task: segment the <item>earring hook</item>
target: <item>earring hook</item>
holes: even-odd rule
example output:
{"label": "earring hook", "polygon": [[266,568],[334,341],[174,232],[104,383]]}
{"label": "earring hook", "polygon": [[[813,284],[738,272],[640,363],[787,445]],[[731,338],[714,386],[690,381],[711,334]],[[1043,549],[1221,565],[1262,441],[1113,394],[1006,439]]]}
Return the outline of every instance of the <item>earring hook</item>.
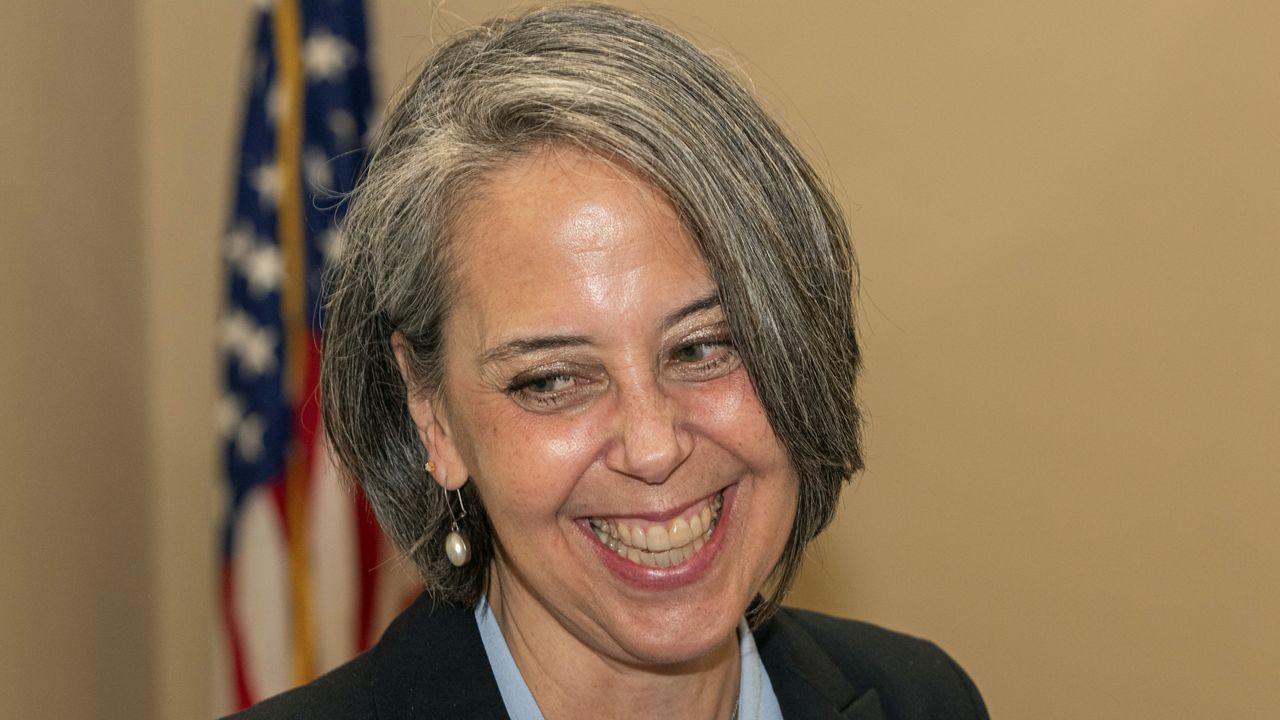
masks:
{"label": "earring hook", "polygon": [[449,501],[448,493],[446,490],[446,503],[448,507],[452,523],[452,529],[458,530],[458,520],[463,519],[468,515],[462,496],[460,487],[455,490],[460,511],[460,515],[455,515],[452,502]]}

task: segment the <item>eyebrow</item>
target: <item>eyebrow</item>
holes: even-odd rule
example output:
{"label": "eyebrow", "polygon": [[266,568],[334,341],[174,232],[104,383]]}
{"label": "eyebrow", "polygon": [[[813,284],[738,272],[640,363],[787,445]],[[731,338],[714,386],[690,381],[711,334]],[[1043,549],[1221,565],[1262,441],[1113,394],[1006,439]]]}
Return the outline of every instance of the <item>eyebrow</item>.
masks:
{"label": "eyebrow", "polygon": [[[495,362],[505,361],[526,354],[544,350],[592,344],[592,337],[585,335],[567,335],[557,334],[541,336],[516,338],[502,343],[482,353],[479,358],[479,365],[483,366]],[[665,330],[695,314],[722,305],[717,291],[713,291],[671,312],[664,319],[661,327]]]}
{"label": "eyebrow", "polygon": [[691,302],[675,310],[667,315],[663,322],[663,330],[668,329],[686,318],[695,314],[721,305],[718,291],[712,291],[706,295]]}
{"label": "eyebrow", "polygon": [[478,364],[482,366],[495,362],[508,360],[526,354],[543,350],[591,344],[591,337],[582,335],[550,335],[527,338],[517,338],[503,343],[481,354]]}

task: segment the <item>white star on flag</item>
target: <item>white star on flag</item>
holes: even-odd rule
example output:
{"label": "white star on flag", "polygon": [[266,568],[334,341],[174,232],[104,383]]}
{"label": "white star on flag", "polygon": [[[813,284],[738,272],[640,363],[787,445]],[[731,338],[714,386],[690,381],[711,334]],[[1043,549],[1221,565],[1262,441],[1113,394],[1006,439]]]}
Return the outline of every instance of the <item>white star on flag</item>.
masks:
{"label": "white star on flag", "polygon": [[221,338],[223,347],[238,357],[242,352],[254,330],[253,320],[243,311],[237,310],[224,317],[221,330],[223,334]]}
{"label": "white star on flag", "polygon": [[325,258],[326,264],[331,264],[342,255],[345,239],[343,233],[335,226],[331,226],[322,232],[319,240],[321,251]]}
{"label": "white star on flag", "polygon": [[259,243],[244,259],[241,264],[241,268],[246,278],[250,294],[259,298],[280,287],[284,273],[283,262],[279,249],[274,245],[266,243]]}
{"label": "white star on flag", "polygon": [[263,375],[275,369],[277,362],[276,350],[277,340],[276,332],[270,328],[256,327],[251,331],[249,336],[242,346],[240,368],[242,373],[251,376],[258,376]]}
{"label": "white star on flag", "polygon": [[255,238],[254,229],[250,223],[241,221],[226,236],[224,244],[224,251],[227,261],[234,265],[238,265],[253,246]]}
{"label": "white star on flag", "polygon": [[251,414],[243,419],[240,423],[236,433],[236,452],[245,461],[251,463],[256,462],[260,457],[264,448],[264,442],[265,426],[262,420],[255,414]]}
{"label": "white star on flag", "polygon": [[307,37],[303,51],[304,63],[308,76],[314,79],[329,81],[346,71],[357,55],[354,47],[341,38],[335,36],[326,30],[316,30]]}
{"label": "white star on flag", "polygon": [[259,166],[251,171],[249,182],[258,194],[260,206],[265,207],[275,207],[278,203],[282,189],[282,179],[279,167],[276,163],[270,162]]}
{"label": "white star on flag", "polygon": [[358,133],[356,120],[349,111],[337,109],[330,112],[326,118],[326,124],[340,148],[347,149],[354,147]]}
{"label": "white star on flag", "polygon": [[321,149],[310,147],[304,151],[303,160],[304,173],[309,187],[318,194],[332,192],[334,185],[333,175],[327,155]]}
{"label": "white star on flag", "polygon": [[223,437],[229,437],[235,432],[243,417],[245,409],[244,404],[240,397],[234,394],[226,394],[220,399],[217,410],[217,424]]}

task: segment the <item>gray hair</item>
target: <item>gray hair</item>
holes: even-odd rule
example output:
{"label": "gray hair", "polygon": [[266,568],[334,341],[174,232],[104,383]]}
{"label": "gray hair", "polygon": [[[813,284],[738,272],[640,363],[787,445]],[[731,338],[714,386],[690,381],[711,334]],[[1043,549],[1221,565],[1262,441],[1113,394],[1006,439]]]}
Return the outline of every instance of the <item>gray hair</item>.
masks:
{"label": "gray hair", "polygon": [[[417,565],[433,598],[475,604],[484,590],[494,551],[493,531],[472,482],[462,490],[470,514],[463,522],[474,555],[470,564],[455,569],[440,550],[451,521],[445,493],[424,474],[425,453],[408,411],[407,392],[430,396],[441,388],[444,346],[441,330],[455,293],[453,237],[490,172],[552,143],[576,146],[623,165],[666,195],[696,243],[716,284],[731,334],[766,414],[800,478],[798,505],[788,541],[760,602],[751,611],[754,624],[775,611],[799,570],[805,547],[832,519],[842,486],[862,465],[854,380],[859,367],[853,300],[857,270],[845,221],[829,191],[775,122],[721,65],[678,34],[638,15],[607,6],[575,5],[538,10],[471,29],[445,44],[395,102],[376,139],[365,174],[352,195],[344,227],[345,249],[330,273],[322,373],[324,426],[345,476],[362,487],[383,528]],[[409,388],[401,378],[389,341],[397,329],[406,338]]]}

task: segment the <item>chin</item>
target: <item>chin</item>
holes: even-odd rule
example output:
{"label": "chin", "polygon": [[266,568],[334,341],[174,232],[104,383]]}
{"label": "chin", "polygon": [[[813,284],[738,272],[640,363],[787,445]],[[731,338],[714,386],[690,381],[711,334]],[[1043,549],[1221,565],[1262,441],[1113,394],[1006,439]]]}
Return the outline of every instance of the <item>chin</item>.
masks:
{"label": "chin", "polygon": [[653,666],[673,666],[689,664],[711,655],[729,644],[736,648],[737,641],[736,629],[744,609],[736,607],[700,608],[696,607],[676,608],[663,612],[644,612],[625,619],[629,626],[615,633],[615,638],[625,655],[624,661]]}

